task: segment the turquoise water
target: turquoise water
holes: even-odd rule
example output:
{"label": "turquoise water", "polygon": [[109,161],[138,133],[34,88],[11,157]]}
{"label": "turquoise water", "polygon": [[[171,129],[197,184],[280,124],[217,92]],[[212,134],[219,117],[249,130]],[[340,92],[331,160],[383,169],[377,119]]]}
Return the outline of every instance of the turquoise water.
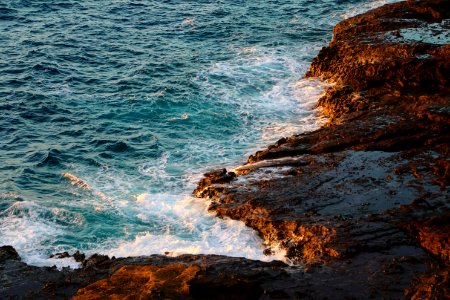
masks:
{"label": "turquoise water", "polygon": [[202,173],[217,166],[236,166],[243,162],[248,154],[287,135],[317,128],[323,122],[311,109],[325,85],[318,80],[301,80],[312,59],[331,38],[332,26],[342,19],[388,1],[310,1],[306,0],[244,1],[233,0],[213,1],[112,0],[106,1],[13,0],[0,3],[0,243],[14,245],[26,262],[38,265],[74,265],[72,261],[49,259],[50,254],[63,251],[99,252],[119,256],[161,253],[214,253],[268,260],[283,256],[264,257],[263,247],[257,235],[239,222],[214,218],[206,212],[207,201],[192,199],[190,195]]}

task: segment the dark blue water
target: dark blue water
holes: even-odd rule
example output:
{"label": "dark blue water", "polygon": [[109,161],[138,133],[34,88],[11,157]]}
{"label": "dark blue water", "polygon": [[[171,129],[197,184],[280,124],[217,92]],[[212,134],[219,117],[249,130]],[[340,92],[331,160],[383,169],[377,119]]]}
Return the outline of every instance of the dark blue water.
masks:
{"label": "dark blue water", "polygon": [[343,18],[388,1],[331,0],[218,1],[106,0],[9,0],[0,4],[0,244],[13,244],[28,263],[55,264],[48,256],[55,252],[80,250],[90,253],[97,251],[121,256],[158,253],[217,253],[263,259],[261,242],[254,233],[238,222],[216,219],[205,212],[206,201],[193,199],[189,196],[202,172],[215,166],[231,166],[241,164],[251,152],[286,135],[316,128],[322,123],[311,109],[325,86],[319,80],[301,80],[313,57],[331,38],[332,26]]}

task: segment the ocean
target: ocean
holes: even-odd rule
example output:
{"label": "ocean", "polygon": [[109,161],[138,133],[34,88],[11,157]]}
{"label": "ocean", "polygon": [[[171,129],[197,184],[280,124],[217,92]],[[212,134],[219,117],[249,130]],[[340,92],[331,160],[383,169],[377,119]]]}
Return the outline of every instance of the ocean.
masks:
{"label": "ocean", "polygon": [[284,136],[316,129],[325,121],[314,108],[317,99],[328,85],[318,79],[302,79],[314,57],[331,39],[333,26],[343,19],[392,1],[388,0],[296,0],[251,1],[235,0],[183,0],[9,0],[0,4],[0,245],[13,245],[27,264],[77,267],[75,260],[50,258],[52,254],[65,251],[72,253],[78,250],[87,254],[100,253],[118,257],[157,254],[176,255],[186,253],[218,254],[263,260],[284,259],[282,249],[270,256],[263,255],[264,245],[255,232],[238,221],[219,219],[207,212],[208,201],[190,196],[203,172],[221,167],[233,168],[245,162],[247,156]]}

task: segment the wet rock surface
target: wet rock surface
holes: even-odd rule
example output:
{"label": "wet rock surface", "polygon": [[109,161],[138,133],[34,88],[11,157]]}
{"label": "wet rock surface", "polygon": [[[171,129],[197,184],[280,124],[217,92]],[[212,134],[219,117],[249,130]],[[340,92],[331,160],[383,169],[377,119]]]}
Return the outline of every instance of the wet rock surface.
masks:
{"label": "wet rock surface", "polygon": [[[328,47],[323,48],[313,62],[306,77],[320,77],[334,84],[319,101],[318,106],[330,120],[327,125],[316,131],[280,139],[277,143],[249,157],[247,163],[232,172],[237,175],[233,181],[207,184],[209,174],[199,185],[195,192],[198,197],[211,197],[214,201],[210,207],[218,216],[241,220],[256,230],[267,243],[287,250],[288,257],[296,263],[346,269],[340,278],[344,282],[358,280],[351,275],[352,266],[345,266],[343,262],[364,258],[368,261],[376,260],[386,252],[412,247],[428,258],[420,261],[428,266],[428,274],[438,274],[424,287],[410,288],[403,295],[402,284],[392,279],[385,289],[398,289],[398,297],[439,298],[448,296],[449,234],[450,128],[450,43],[449,33],[450,1],[408,1],[388,5],[344,21],[335,27],[333,40]],[[383,277],[389,277],[396,272],[402,273],[405,268],[384,269],[382,264],[370,271]],[[403,254],[396,252],[393,261],[402,261]]]}
{"label": "wet rock surface", "polygon": [[[153,256],[115,259],[97,254],[87,259],[80,252],[73,255],[82,264],[78,270],[33,267],[25,264],[11,246],[0,247],[0,298],[57,299],[228,299],[398,299],[449,299],[450,233],[450,208],[448,187],[450,179],[449,143],[450,133],[450,47],[448,37],[450,13],[449,1],[430,0],[394,3],[344,21],[335,27],[333,41],[319,53],[306,76],[320,77],[334,83],[317,104],[330,119],[329,124],[316,131],[283,138],[273,145],[249,157],[246,164],[230,172],[224,169],[206,173],[194,193],[199,197],[212,198],[210,209],[219,216],[240,220],[257,231],[271,249],[277,247],[284,249],[293,265],[277,262],[268,263],[239,258],[210,255],[184,255],[179,257]],[[70,253],[57,253],[56,257],[67,258]]]}
{"label": "wet rock surface", "polygon": [[[394,247],[374,257],[367,254],[343,262],[337,261],[328,265],[290,266],[278,261],[268,263],[240,258],[210,255],[184,255],[174,258],[156,255],[152,256],[127,258],[109,258],[105,256],[96,255],[84,261],[81,268],[76,270],[66,269],[59,271],[55,268],[45,268],[29,266],[13,257],[0,261],[0,294],[3,299],[80,299],[301,299],[352,298],[359,299],[373,297],[395,297],[402,294],[404,289],[410,286],[410,278],[416,273],[426,270],[426,257],[419,248],[412,246]],[[420,279],[421,291],[426,291],[430,285]],[[437,279],[433,276],[424,274],[429,282]],[[397,285],[392,288],[393,280]]]}

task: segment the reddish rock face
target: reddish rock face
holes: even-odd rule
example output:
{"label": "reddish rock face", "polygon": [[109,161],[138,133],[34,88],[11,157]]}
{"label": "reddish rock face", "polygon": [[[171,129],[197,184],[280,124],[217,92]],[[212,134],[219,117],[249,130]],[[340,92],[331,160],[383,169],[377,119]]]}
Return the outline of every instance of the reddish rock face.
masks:
{"label": "reddish rock face", "polygon": [[[294,262],[312,264],[323,263],[334,264],[339,261],[357,258],[367,254],[373,259],[382,252],[403,245],[416,245],[440,261],[436,273],[448,272],[449,242],[449,223],[448,214],[450,210],[448,187],[450,180],[450,44],[449,31],[450,1],[412,1],[390,4],[342,22],[335,27],[333,40],[328,47],[323,48],[313,62],[307,77],[320,77],[334,84],[318,102],[318,106],[331,121],[319,130],[281,139],[275,144],[249,157],[247,164],[235,170],[236,179],[214,183],[207,174],[194,193],[200,197],[211,197],[214,201],[210,208],[219,216],[242,220],[249,226],[257,230],[268,245],[281,245]],[[448,283],[448,276],[441,276],[428,296],[432,298],[447,293],[443,287]],[[221,175],[231,178],[223,170]],[[409,295],[415,295],[410,288]]]}
{"label": "reddish rock face", "polygon": [[140,299],[163,298],[170,299],[187,297],[189,294],[189,283],[196,275],[199,270],[199,266],[190,266],[186,267],[181,264],[170,264],[163,266],[155,266],[151,265],[139,266],[125,266],[121,268],[108,278],[96,282],[88,287],[79,290],[72,300],[93,299]]}
{"label": "reddish rock face", "polygon": [[257,231],[268,245],[267,253],[276,245],[286,250],[291,266],[278,262],[266,263],[239,258],[209,255],[186,255],[175,258],[158,256],[116,259],[96,254],[86,260],[79,252],[75,257],[84,262],[79,270],[60,270],[27,266],[11,247],[0,247],[0,296],[40,299],[67,298],[76,294],[75,299],[121,298],[148,299],[180,298],[185,299],[365,299],[369,298],[382,299],[449,299],[450,241],[450,200],[448,188],[450,181],[450,71],[450,52],[449,37],[450,1],[426,0],[390,4],[342,22],[335,27],[333,41],[319,53],[306,76],[316,76],[335,83],[317,104],[331,121],[319,130],[280,139],[277,143],[249,157],[247,163],[232,172],[223,169],[205,174],[194,193],[198,197],[212,198],[210,209],[219,216],[240,220]]}
{"label": "reddish rock face", "polygon": [[[396,3],[376,9],[367,14],[360,15],[341,22],[334,28],[334,38],[328,47],[324,48],[314,60],[310,69],[306,76],[315,76],[334,81],[337,85],[328,91],[326,96],[321,99],[318,105],[323,108],[325,114],[333,120],[357,111],[378,109],[385,106],[396,109],[399,104],[413,112],[425,110],[428,105],[448,106],[450,63],[450,39],[445,33],[449,31],[450,5],[448,1],[437,0],[435,1],[413,1]],[[430,24],[434,24],[431,30]]]}
{"label": "reddish rock face", "polygon": [[408,230],[410,235],[416,237],[421,246],[433,255],[437,257],[446,264],[450,265],[450,212],[446,212],[432,217],[413,222],[400,224],[407,230]]}

